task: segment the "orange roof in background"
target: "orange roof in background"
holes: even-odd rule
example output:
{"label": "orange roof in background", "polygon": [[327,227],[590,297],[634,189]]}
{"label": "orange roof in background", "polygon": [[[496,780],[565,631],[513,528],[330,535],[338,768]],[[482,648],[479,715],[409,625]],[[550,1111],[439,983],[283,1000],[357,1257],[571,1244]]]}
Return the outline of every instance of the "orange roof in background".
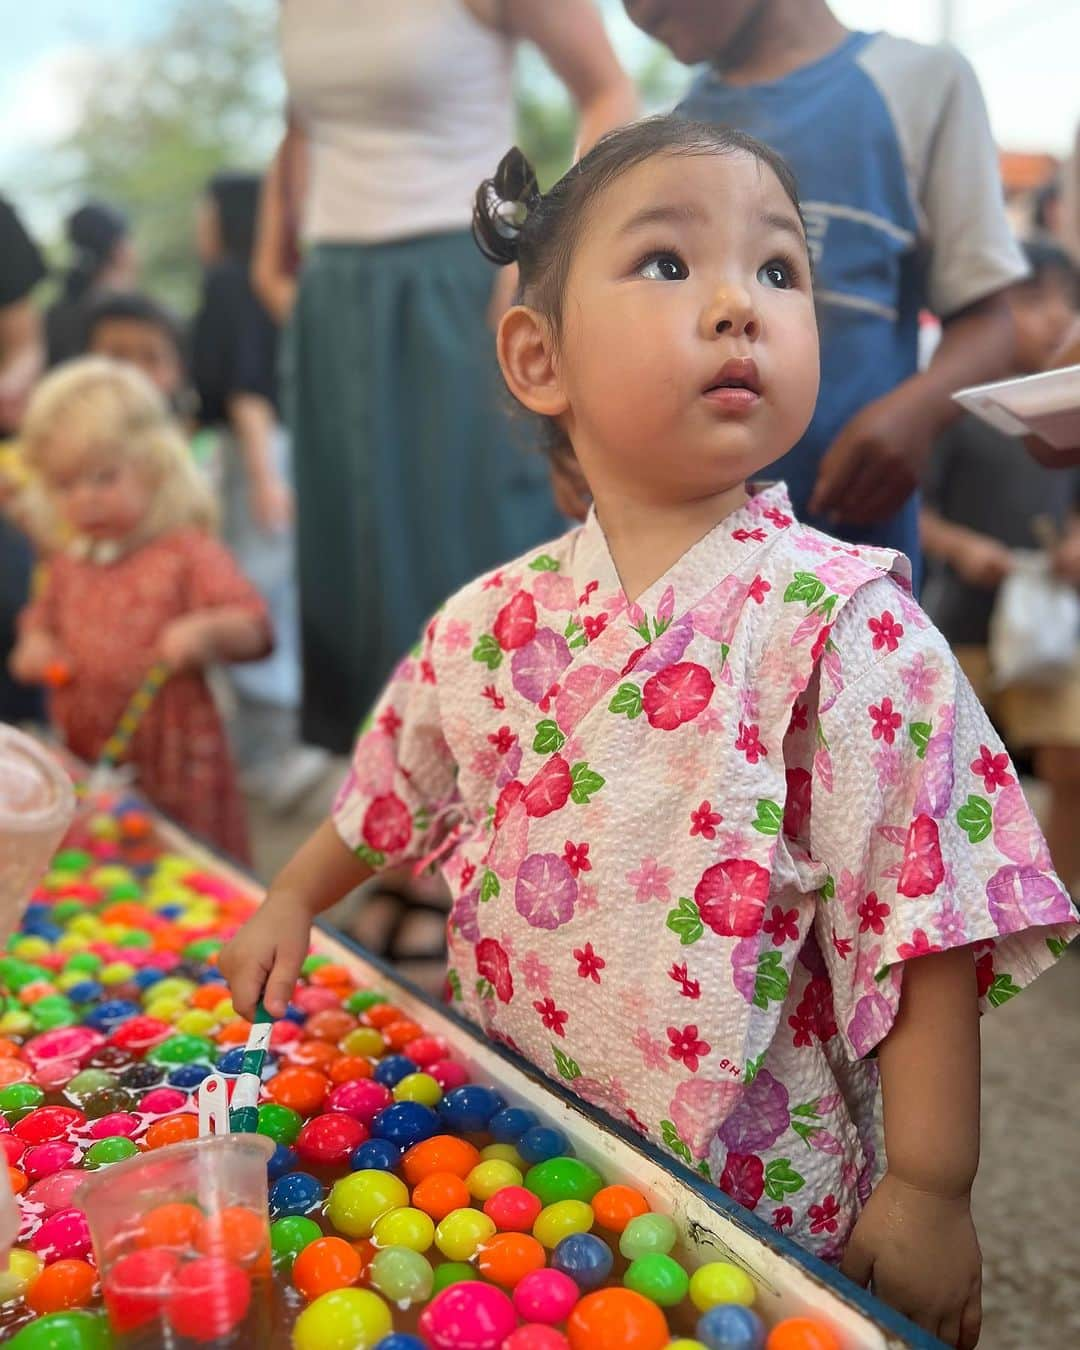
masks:
{"label": "orange roof in background", "polygon": [[1060,161],[1050,153],[1032,152],[1021,152],[1002,150],[999,154],[1000,169],[1006,194],[1022,193],[1038,188],[1051,179],[1060,167]]}

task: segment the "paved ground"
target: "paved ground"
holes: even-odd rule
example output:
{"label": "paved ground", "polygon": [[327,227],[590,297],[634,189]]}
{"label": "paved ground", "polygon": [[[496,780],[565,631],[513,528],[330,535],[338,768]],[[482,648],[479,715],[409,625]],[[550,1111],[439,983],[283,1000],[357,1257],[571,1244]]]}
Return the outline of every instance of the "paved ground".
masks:
{"label": "paved ground", "polygon": [[[1071,953],[1021,997],[984,1021],[983,1159],[976,1191],[976,1216],[984,1253],[985,1274],[983,1350],[1072,1350],[1080,1345],[1080,1238],[1076,1232],[1080,1190],[1080,955]],[[254,808],[253,819],[257,867],[261,876],[269,877],[324,814],[341,770],[337,771],[285,820]]]}

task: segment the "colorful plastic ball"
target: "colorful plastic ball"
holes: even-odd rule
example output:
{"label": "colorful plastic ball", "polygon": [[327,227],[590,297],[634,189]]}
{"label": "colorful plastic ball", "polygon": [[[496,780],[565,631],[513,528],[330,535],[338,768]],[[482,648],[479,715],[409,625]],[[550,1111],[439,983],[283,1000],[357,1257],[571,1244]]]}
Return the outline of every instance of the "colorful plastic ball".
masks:
{"label": "colorful plastic ball", "polygon": [[422,1141],[408,1150],[402,1158],[402,1170],[406,1180],[411,1185],[415,1185],[426,1177],[434,1173],[450,1172],[464,1179],[481,1160],[478,1150],[470,1143],[453,1135],[440,1134]]}
{"label": "colorful plastic ball", "polygon": [[86,1179],[85,1172],[80,1169],[68,1169],[53,1174],[33,1184],[26,1194],[27,1204],[35,1206],[35,1211],[44,1216],[72,1206],[74,1195]]}
{"label": "colorful plastic ball", "polygon": [[81,1104],[87,1120],[94,1120],[114,1113],[130,1111],[136,1104],[134,1096],[119,1086],[112,1086],[98,1089],[90,1094]]}
{"label": "colorful plastic ball", "polygon": [[180,1111],[189,1103],[187,1094],[175,1086],[163,1086],[153,1088],[142,1097],[139,1106],[142,1113],[152,1115],[165,1115]]}
{"label": "colorful plastic ball", "polygon": [[572,1350],[663,1350],[670,1338],[665,1316],[656,1305],[634,1291],[622,1288],[606,1288],[585,1295],[571,1313],[566,1327]]}
{"label": "colorful plastic ball", "polygon": [[542,1245],[527,1233],[497,1233],[482,1245],[477,1254],[477,1266],[483,1276],[494,1283],[508,1289],[513,1289],[525,1275],[544,1268],[546,1264],[546,1253]]}
{"label": "colorful plastic ball", "polygon": [[700,1313],[720,1304],[737,1304],[749,1307],[756,1301],[756,1288],[750,1276],[740,1268],[729,1262],[709,1262],[693,1272],[690,1279],[689,1297]]}
{"label": "colorful plastic ball", "polygon": [[[325,1109],[329,1112],[340,1112],[348,1115],[370,1127],[377,1114],[392,1104],[393,1100],[390,1090],[372,1079],[358,1079],[339,1084],[331,1090],[325,1101]],[[267,1089],[271,1094],[276,1079],[271,1079]],[[284,1073],[300,1072],[285,1069]]]}
{"label": "colorful plastic ball", "polygon": [[626,1259],[631,1261],[652,1253],[668,1254],[676,1244],[678,1234],[676,1226],[669,1216],[652,1213],[635,1217],[627,1224],[620,1237],[619,1250]]}
{"label": "colorful plastic ball", "polygon": [[564,1322],[580,1297],[579,1286],[563,1272],[553,1269],[538,1269],[524,1276],[516,1286],[513,1293],[514,1306],[522,1319],[537,1323],[554,1324]]}
{"label": "colorful plastic ball", "polygon": [[30,1113],[44,1101],[45,1094],[40,1087],[29,1082],[14,1082],[0,1088],[0,1110],[10,1123],[16,1123]]}
{"label": "colorful plastic ball", "polygon": [[288,1173],[297,1170],[299,1159],[295,1151],[286,1145],[278,1143],[267,1163],[267,1170],[268,1180],[271,1184]]}
{"label": "colorful plastic ball", "polygon": [[43,1261],[37,1253],[23,1249],[14,1249],[9,1253],[7,1270],[0,1269],[0,1303],[5,1303],[10,1300],[23,1297],[27,1289],[37,1278],[43,1268]]}
{"label": "colorful plastic ball", "polygon": [[553,1249],[565,1238],[575,1233],[589,1232],[593,1225],[594,1217],[591,1207],[583,1201],[565,1200],[544,1208],[534,1222],[533,1235],[546,1247]]}
{"label": "colorful plastic ball", "polygon": [[130,1091],[142,1091],[155,1086],[161,1082],[164,1077],[164,1071],[161,1067],[145,1063],[136,1063],[123,1070],[118,1077],[119,1085]]}
{"label": "colorful plastic ball", "polygon": [[289,1172],[274,1182],[269,1195],[269,1207],[272,1218],[309,1214],[321,1204],[324,1192],[321,1183],[307,1172]]}
{"label": "colorful plastic ball", "polygon": [[465,1085],[468,1081],[468,1072],[464,1066],[453,1060],[443,1059],[427,1065],[427,1071],[440,1085],[445,1093]]}
{"label": "colorful plastic ball", "polygon": [[10,1350],[107,1350],[111,1343],[108,1325],[102,1315],[82,1310],[72,1310],[49,1314],[23,1326],[8,1343]]}
{"label": "colorful plastic ball", "polygon": [[832,1329],[814,1319],[806,1318],[791,1318],[783,1321],[775,1326],[769,1334],[766,1343],[766,1350],[840,1350],[841,1342]]}
{"label": "colorful plastic ball", "polygon": [[510,1298],[502,1291],[486,1284],[469,1282],[452,1285],[434,1298],[420,1315],[419,1328],[422,1337],[436,1350],[498,1350],[516,1326],[516,1315]]}
{"label": "colorful plastic ball", "polygon": [[34,1109],[13,1125],[13,1133],[28,1145],[38,1144],[67,1139],[69,1132],[82,1126],[85,1122],[85,1115],[75,1108],[59,1106],[41,1106]]}
{"label": "colorful plastic ball", "polygon": [[197,1247],[203,1254],[219,1257],[241,1266],[264,1266],[268,1255],[267,1246],[268,1228],[264,1212],[239,1205],[233,1205],[207,1215],[197,1239]]}
{"label": "colorful plastic ball", "polygon": [[201,1064],[185,1064],[177,1067],[169,1072],[168,1081],[170,1085],[183,1090],[191,1090],[197,1087],[212,1071],[209,1065]]}
{"label": "colorful plastic ball", "polygon": [[340,1040],[340,1047],[345,1054],[352,1056],[372,1058],[380,1056],[385,1048],[385,1042],[380,1032],[370,1027],[358,1027]]}
{"label": "colorful plastic ball", "polygon": [[367,1290],[350,1288],[331,1291],[319,1297],[299,1315],[293,1329],[292,1340],[293,1350],[369,1350],[392,1330],[392,1316],[385,1302],[377,1295]]}
{"label": "colorful plastic ball", "polygon": [[404,1079],[417,1073],[419,1066],[408,1056],[397,1054],[384,1057],[375,1067],[373,1073],[374,1079],[391,1090]]}
{"label": "colorful plastic ball", "polygon": [[680,1338],[669,1343],[667,1350],[708,1350],[710,1349],[697,1339],[687,1338]]}
{"label": "colorful plastic ball", "polygon": [[64,1169],[76,1166],[84,1156],[76,1144],[64,1141],[53,1141],[46,1144],[28,1147],[21,1159],[20,1167],[30,1181],[35,1181]]}
{"label": "colorful plastic ball", "polygon": [[371,1124],[372,1136],[389,1139],[404,1150],[424,1140],[437,1135],[441,1127],[439,1116],[429,1107],[415,1101],[405,1101],[394,1103],[378,1113]]}
{"label": "colorful plastic ball", "polygon": [[110,1136],[93,1142],[87,1150],[83,1161],[86,1168],[95,1169],[110,1165],[136,1155],[138,1151],[137,1145],[129,1138],[122,1136]]}
{"label": "colorful plastic ball", "polygon": [[452,1128],[463,1133],[478,1133],[485,1130],[491,1118],[505,1106],[505,1101],[497,1091],[484,1085],[467,1083],[446,1093],[439,1105],[439,1114],[442,1120]]}
{"label": "colorful plastic ball", "polygon": [[72,1207],[55,1212],[45,1219],[30,1239],[30,1245],[47,1263],[64,1259],[80,1259],[86,1256],[91,1249],[89,1226],[85,1214],[79,1209]]}
{"label": "colorful plastic ball", "polygon": [[751,1310],[740,1305],[717,1305],[703,1314],[696,1323],[696,1336],[711,1350],[762,1350],[765,1344],[765,1330],[761,1319]]}
{"label": "colorful plastic ball", "polygon": [[591,1202],[598,1224],[603,1228],[614,1233],[622,1233],[626,1226],[633,1218],[649,1213],[650,1207],[645,1197],[639,1191],[624,1185],[603,1186],[592,1198]]}
{"label": "colorful plastic ball", "polygon": [[568,1350],[569,1343],[564,1335],[552,1326],[532,1323],[519,1326],[503,1343],[502,1350]]}
{"label": "colorful plastic ball", "polygon": [[84,1069],[69,1079],[64,1090],[66,1095],[73,1101],[86,1097],[103,1088],[108,1088],[116,1086],[117,1081],[114,1075],[103,1069]]}
{"label": "colorful plastic ball", "polygon": [[367,1272],[368,1282],[391,1302],[404,1308],[426,1301],[433,1293],[434,1277],[430,1263],[418,1250],[402,1246],[388,1246],[375,1253]]}
{"label": "colorful plastic ball", "polygon": [[332,1188],[326,1209],[327,1216],[336,1229],[350,1238],[369,1238],[378,1220],[392,1210],[407,1206],[409,1202],[408,1189],[400,1179],[391,1173],[376,1169],[364,1169],[352,1173],[338,1180]]}
{"label": "colorful plastic ball", "polygon": [[314,1220],[301,1215],[292,1215],[272,1221],[270,1228],[271,1249],[274,1266],[287,1274],[291,1269],[296,1257],[308,1246],[322,1237],[322,1231]]}
{"label": "colorful plastic ball", "polygon": [[428,1215],[437,1223],[454,1210],[469,1207],[471,1197],[466,1183],[456,1174],[449,1172],[436,1172],[428,1175],[415,1185],[412,1196],[413,1205]]}
{"label": "colorful plastic ball", "polygon": [[96,1270],[85,1261],[73,1259],[57,1261],[43,1269],[26,1291],[26,1302],[30,1309],[40,1315],[86,1306],[91,1300],[97,1280]]}
{"label": "colorful plastic ball", "polygon": [[523,1160],[532,1166],[569,1153],[569,1142],[565,1134],[554,1127],[536,1125],[530,1127],[516,1142],[516,1146]]}
{"label": "colorful plastic ball", "polygon": [[500,1231],[530,1232],[543,1207],[538,1197],[520,1185],[510,1185],[499,1190],[484,1202],[483,1210],[496,1224]]}
{"label": "colorful plastic ball", "polygon": [[295,1140],[295,1150],[304,1163],[322,1166],[340,1166],[348,1160],[356,1148],[368,1138],[368,1128],[352,1117],[341,1113],[324,1113],[305,1122]]}
{"label": "colorful plastic ball", "polygon": [[593,1197],[603,1187],[603,1178],[589,1165],[574,1157],[559,1156],[531,1166],[524,1179],[524,1186],[537,1195],[545,1206],[567,1199],[581,1200],[590,1203]]}
{"label": "colorful plastic ball", "polygon": [[144,1137],[146,1148],[155,1149],[198,1138],[198,1117],[192,1112],[183,1112],[162,1117],[149,1126]]}
{"label": "colorful plastic ball", "polygon": [[437,1265],[434,1270],[434,1279],[433,1290],[436,1294],[456,1283],[475,1281],[481,1279],[474,1266],[465,1262],[449,1261]]}
{"label": "colorful plastic ball", "polygon": [[402,1152],[399,1146],[390,1140],[381,1138],[366,1139],[353,1151],[348,1164],[354,1170],[374,1169],[392,1171],[396,1169],[401,1160]]}
{"label": "colorful plastic ball", "polygon": [[144,1214],[139,1227],[138,1244],[141,1248],[170,1250],[180,1253],[195,1249],[204,1223],[203,1213],[196,1205],[183,1202],[173,1202],[160,1205]]}
{"label": "colorful plastic ball", "polygon": [[372,1233],[372,1240],[377,1247],[404,1247],[420,1253],[428,1251],[434,1242],[435,1224],[432,1218],[419,1208],[405,1206],[386,1213],[375,1224]]}
{"label": "colorful plastic ball", "polygon": [[[312,1116],[322,1108],[329,1089],[329,1082],[325,1075],[313,1068],[289,1066],[278,1071],[267,1083],[265,1089],[268,1095],[274,1102],[298,1112],[302,1116]],[[333,1107],[328,1105],[328,1109],[341,1109]]]}
{"label": "colorful plastic ball", "polygon": [[174,1278],[165,1311],[168,1322],[177,1334],[201,1342],[210,1342],[233,1333],[244,1320],[251,1302],[252,1293],[251,1280],[246,1272],[227,1260],[214,1256],[204,1256],[182,1265]]}
{"label": "colorful plastic ball", "polygon": [[506,1143],[491,1143],[481,1148],[481,1161],[495,1161],[506,1162],[517,1169],[523,1178],[528,1166],[521,1157],[514,1145]]}
{"label": "colorful plastic ball", "polygon": [[321,1237],[303,1247],[294,1259],[291,1272],[291,1281],[308,1303],[332,1290],[348,1287],[358,1283],[363,1267],[362,1259],[357,1249],[340,1237]]}
{"label": "colorful plastic ball", "polygon": [[490,1159],[481,1162],[469,1172],[466,1181],[469,1192],[475,1200],[483,1203],[505,1188],[520,1186],[522,1182],[522,1175],[519,1169],[507,1162],[497,1159]]}
{"label": "colorful plastic ball", "polygon": [[430,1108],[436,1107],[442,1096],[442,1089],[436,1080],[426,1073],[417,1072],[407,1075],[398,1081],[392,1090],[395,1100],[401,1102],[407,1101],[419,1103]]}
{"label": "colorful plastic ball", "polygon": [[486,1215],[469,1207],[450,1212],[438,1225],[435,1234],[435,1244],[443,1255],[453,1261],[464,1261],[473,1259],[479,1247],[491,1239],[496,1232],[495,1223]]}
{"label": "colorful plastic ball", "polygon": [[449,1055],[449,1045],[444,1037],[431,1035],[421,1035],[409,1041],[408,1046],[408,1057],[423,1069]]}
{"label": "colorful plastic ball", "polygon": [[689,1277],[681,1265],[668,1255],[654,1252],[640,1257],[631,1262],[623,1277],[624,1285],[662,1307],[674,1307],[686,1297],[689,1287]]}
{"label": "colorful plastic ball", "polygon": [[420,1338],[404,1332],[394,1332],[379,1341],[374,1350],[428,1350]]}
{"label": "colorful plastic ball", "polygon": [[536,1114],[526,1109],[517,1107],[505,1107],[493,1115],[488,1123],[488,1128],[495,1142],[516,1144],[518,1140],[527,1130],[538,1123]]}
{"label": "colorful plastic ball", "polygon": [[303,1119],[298,1112],[273,1102],[259,1105],[257,1132],[283,1144],[292,1145],[301,1131]]}
{"label": "colorful plastic ball", "polygon": [[579,1288],[585,1291],[597,1288],[604,1283],[611,1272],[614,1260],[613,1254],[607,1243],[591,1233],[579,1232],[562,1239],[552,1253],[552,1266],[571,1278]]}

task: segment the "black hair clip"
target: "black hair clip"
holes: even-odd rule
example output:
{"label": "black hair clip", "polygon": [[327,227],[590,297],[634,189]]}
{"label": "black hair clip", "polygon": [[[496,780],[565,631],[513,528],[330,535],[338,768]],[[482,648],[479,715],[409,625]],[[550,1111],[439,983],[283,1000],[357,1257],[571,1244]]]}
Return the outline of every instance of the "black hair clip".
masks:
{"label": "black hair clip", "polygon": [[504,265],[517,261],[520,235],[529,215],[542,199],[535,171],[521,150],[515,146],[501,160],[492,178],[484,180],[476,194],[473,216],[473,235],[482,253],[492,262]]}

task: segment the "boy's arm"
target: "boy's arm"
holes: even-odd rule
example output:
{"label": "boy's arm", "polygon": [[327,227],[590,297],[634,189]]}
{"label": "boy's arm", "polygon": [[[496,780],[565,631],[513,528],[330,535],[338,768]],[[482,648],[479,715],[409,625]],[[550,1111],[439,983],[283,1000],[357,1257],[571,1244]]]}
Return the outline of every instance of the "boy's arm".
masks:
{"label": "boy's arm", "polygon": [[927,555],[945,562],[959,575],[970,584],[990,589],[996,588],[1013,569],[1014,562],[1012,553],[1006,546],[992,537],[947,520],[931,507],[923,506],[920,511],[920,535],[922,546]]}

